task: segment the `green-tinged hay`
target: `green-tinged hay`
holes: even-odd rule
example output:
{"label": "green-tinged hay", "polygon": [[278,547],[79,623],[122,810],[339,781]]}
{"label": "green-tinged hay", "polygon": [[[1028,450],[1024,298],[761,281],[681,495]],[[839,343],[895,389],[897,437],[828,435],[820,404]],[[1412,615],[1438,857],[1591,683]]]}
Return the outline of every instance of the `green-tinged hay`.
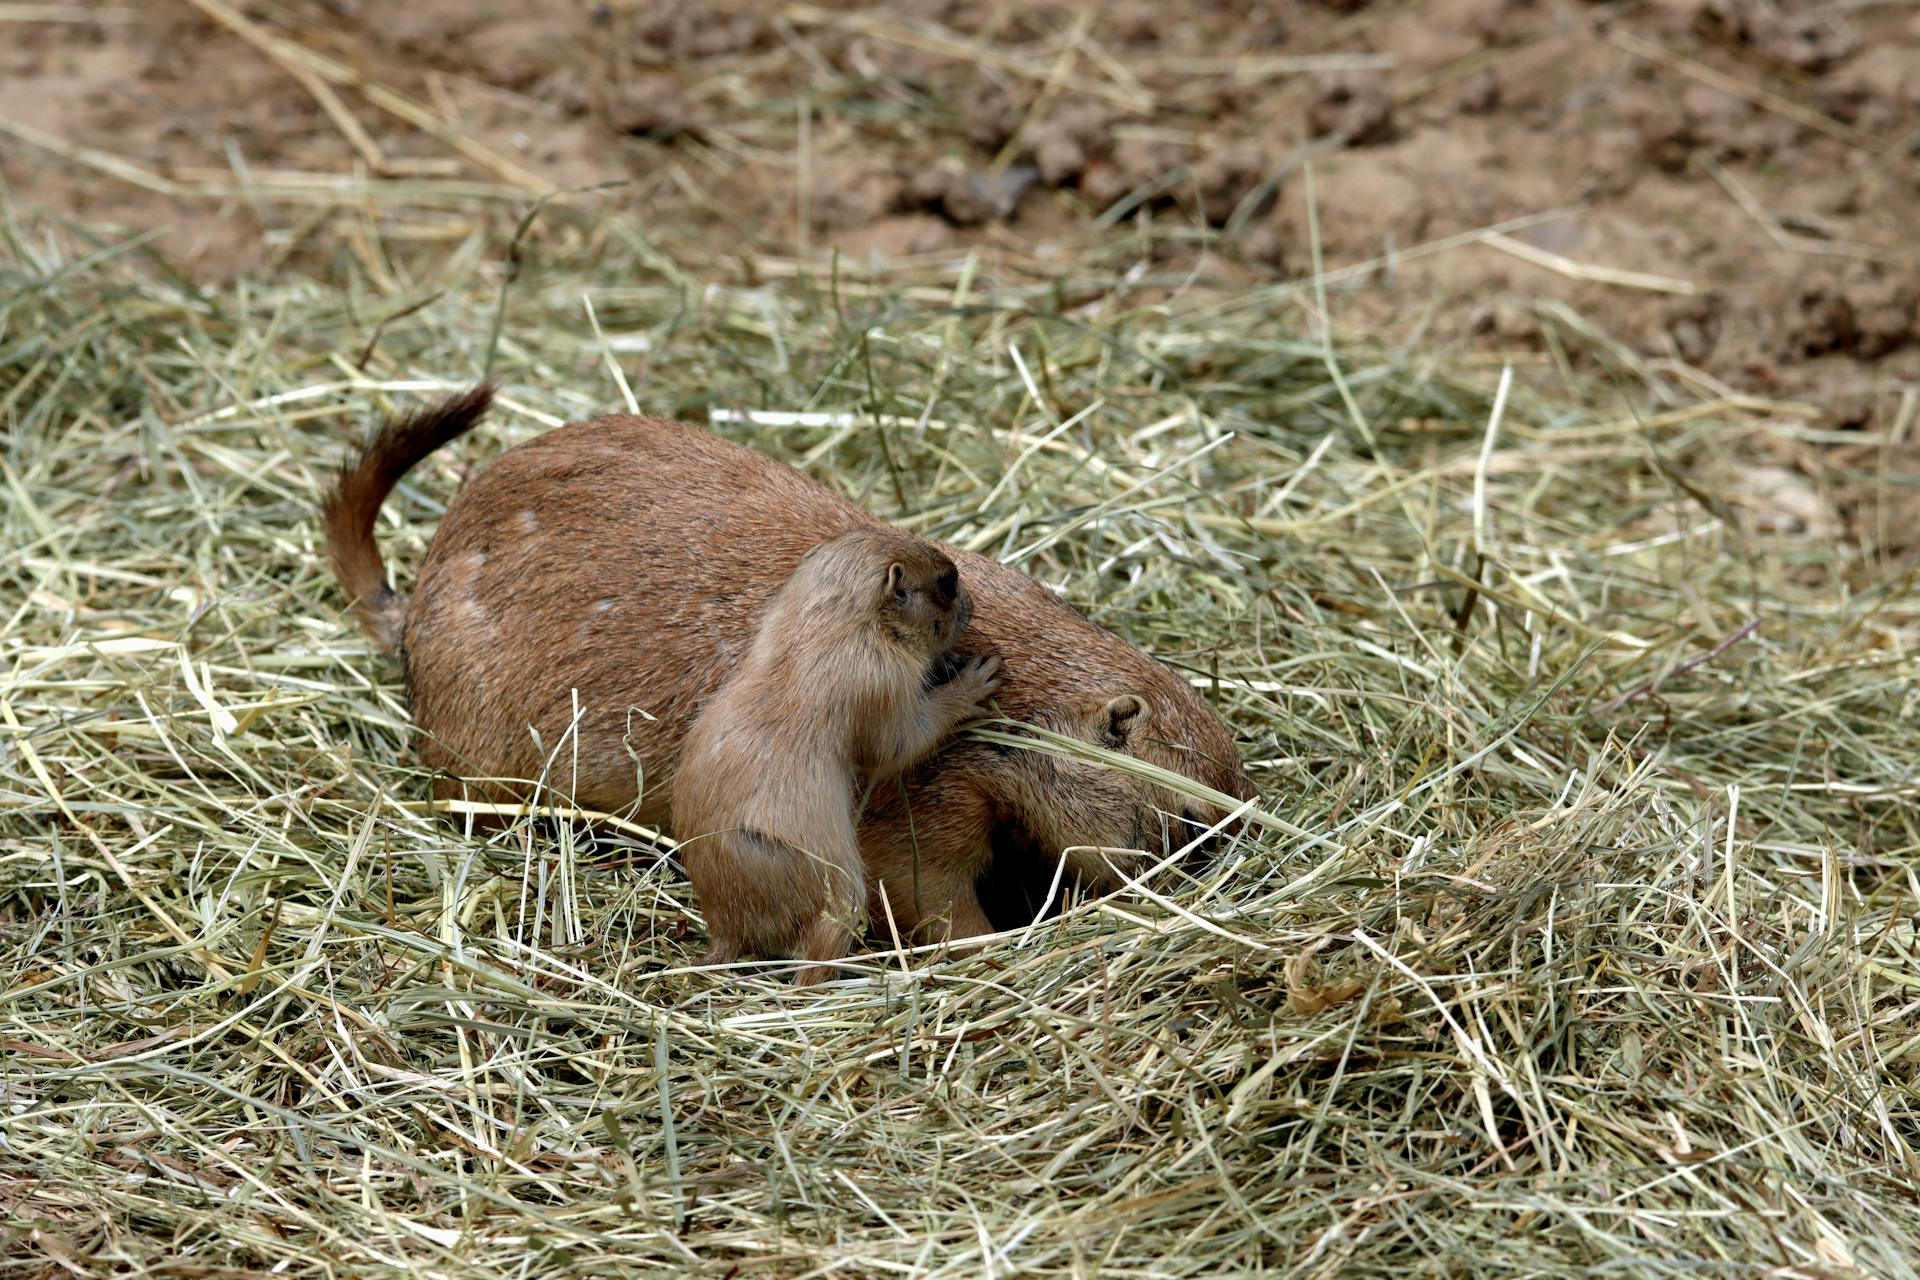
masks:
{"label": "green-tinged hay", "polygon": [[459,475],[519,438],[619,403],[615,366],[644,410],[712,422],[911,527],[1014,561],[1188,676],[1233,724],[1263,795],[1244,835],[1214,863],[1134,867],[1136,888],[1009,932],[976,954],[876,949],[853,980],[796,991],[774,966],[694,971],[705,939],[684,878],[661,845],[565,810],[482,837],[428,806],[397,673],[352,627],[317,540],[320,484],[370,420],[475,380],[490,354],[498,280],[440,279],[441,297],[356,304],[296,280],[199,295],[106,249],[83,259],[16,224],[0,290],[0,1234],[6,1274],[651,1275],[1914,1276],[1920,1252],[1920,965],[1915,964],[1920,614],[1909,568],[1854,548],[1826,521],[1768,533],[1720,481],[1801,429],[1732,404],[1664,415],[1521,370],[1492,432],[1488,372],[1342,342],[1334,351],[1369,446],[1285,288],[1215,300],[1086,272],[1068,316],[1037,291],[967,273],[732,288],[716,268],[617,247],[591,266],[529,268],[514,287],[493,357],[501,405],[487,425],[407,477],[379,529],[402,590]]}

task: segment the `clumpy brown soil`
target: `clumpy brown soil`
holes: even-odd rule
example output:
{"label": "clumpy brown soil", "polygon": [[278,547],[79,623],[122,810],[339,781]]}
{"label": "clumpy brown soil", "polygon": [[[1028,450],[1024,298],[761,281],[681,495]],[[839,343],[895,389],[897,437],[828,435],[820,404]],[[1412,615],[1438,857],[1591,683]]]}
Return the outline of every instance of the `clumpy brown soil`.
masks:
{"label": "clumpy brown soil", "polygon": [[157,247],[189,274],[209,279],[290,266],[387,285],[428,274],[480,225],[509,227],[539,190],[626,181],[602,198],[672,249],[728,258],[750,275],[772,260],[835,248],[864,262],[977,249],[1006,271],[1062,275],[1104,247],[1218,287],[1311,273],[1310,189],[1327,270],[1349,267],[1333,305],[1340,324],[1548,359],[1565,318],[1648,356],[1671,377],[1816,402],[1831,426],[1887,422],[1920,374],[1920,12],[1910,2],[1778,3],[1768,0],[1315,0],[1285,4],[1018,4],[987,0],[910,0],[889,6],[549,0],[125,0],[23,7],[0,20],[0,170],[10,199],[93,225],[157,232]]}

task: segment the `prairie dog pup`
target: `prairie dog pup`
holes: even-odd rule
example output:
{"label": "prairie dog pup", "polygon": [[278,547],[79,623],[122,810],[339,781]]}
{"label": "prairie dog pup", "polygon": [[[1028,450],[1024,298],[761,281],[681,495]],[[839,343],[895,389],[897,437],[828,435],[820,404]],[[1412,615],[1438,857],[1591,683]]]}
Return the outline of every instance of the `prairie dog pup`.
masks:
{"label": "prairie dog pup", "polygon": [[999,686],[997,657],[958,658],[950,650],[972,613],[953,561],[931,543],[889,528],[872,527],[842,533],[811,548],[769,602],[747,653],[693,720],[672,788],[672,822],[712,937],[704,963],[726,963],[744,954],[795,955],[812,962],[797,978],[802,984],[820,982],[849,950],[867,908],[867,884],[858,840],[855,807],[865,786],[897,776],[923,759],[963,721],[984,714],[979,704]]}

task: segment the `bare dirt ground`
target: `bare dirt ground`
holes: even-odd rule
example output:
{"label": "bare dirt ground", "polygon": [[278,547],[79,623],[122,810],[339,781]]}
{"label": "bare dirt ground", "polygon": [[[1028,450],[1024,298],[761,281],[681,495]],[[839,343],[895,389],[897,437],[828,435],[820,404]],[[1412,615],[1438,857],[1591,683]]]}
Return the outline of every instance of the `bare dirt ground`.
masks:
{"label": "bare dirt ground", "polygon": [[294,266],[334,279],[428,279],[484,225],[509,226],[539,191],[624,182],[592,199],[631,215],[666,248],[737,259],[742,275],[834,246],[856,260],[917,260],[975,247],[1004,272],[1063,279],[1102,246],[1124,245],[1149,270],[1227,287],[1310,276],[1309,181],[1341,326],[1551,362],[1568,328],[1642,354],[1703,387],[1806,400],[1828,427],[1900,426],[1920,374],[1920,7],[1911,0],[1666,0],[1327,0],[1271,5],[1117,3],[1098,6],[916,0],[886,6],[429,0],[125,0],[121,3],[0,4],[0,172],[12,201],[154,235],[157,249],[188,275],[209,280]]}

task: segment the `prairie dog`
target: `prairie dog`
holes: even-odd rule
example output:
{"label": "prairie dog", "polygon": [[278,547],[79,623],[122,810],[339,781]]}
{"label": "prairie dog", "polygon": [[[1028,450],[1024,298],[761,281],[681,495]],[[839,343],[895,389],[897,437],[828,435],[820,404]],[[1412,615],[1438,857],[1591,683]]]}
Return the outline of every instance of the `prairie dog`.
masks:
{"label": "prairie dog", "polygon": [[[553,775],[581,806],[665,823],[672,782],[693,716],[752,645],[761,610],[811,546],[844,531],[890,526],[792,467],[689,424],[614,414],[554,429],[504,452],[452,496],[408,597],[391,588],[372,534],[380,506],[403,473],[483,419],[491,397],[484,385],[389,422],[349,459],[324,502],[324,535],[346,599],[377,644],[403,657],[420,761],[443,772],[438,795],[524,800],[525,789],[468,779],[539,778],[547,762],[539,746],[564,739],[579,698],[578,767]],[[1113,769],[999,745],[962,741],[874,790],[859,826],[871,903],[877,914],[882,889],[901,931],[934,939],[992,932],[977,889],[1007,876],[1044,885],[1069,846],[1175,848],[1223,814]],[[975,612],[961,647],[995,651],[1007,664],[995,701],[1005,715],[1132,755],[1243,800],[1254,794],[1229,731],[1189,681],[1085,617],[1025,573],[961,548],[942,546],[968,585]],[[1073,855],[1073,876],[1095,885],[1111,882],[1100,859]]]}
{"label": "prairie dog", "polygon": [[800,957],[811,962],[797,978],[804,985],[829,977],[828,963],[846,956],[866,913],[866,880],[857,839],[855,810],[862,784],[890,778],[918,763],[963,721],[985,714],[979,704],[999,686],[997,657],[963,659],[944,682],[936,683],[972,610],[950,557],[923,540],[883,527],[844,532],[810,549],[770,601],[747,653],[697,715],[683,745],[673,787],[672,824],[709,926],[711,945],[703,963],[722,963],[750,954]]}

